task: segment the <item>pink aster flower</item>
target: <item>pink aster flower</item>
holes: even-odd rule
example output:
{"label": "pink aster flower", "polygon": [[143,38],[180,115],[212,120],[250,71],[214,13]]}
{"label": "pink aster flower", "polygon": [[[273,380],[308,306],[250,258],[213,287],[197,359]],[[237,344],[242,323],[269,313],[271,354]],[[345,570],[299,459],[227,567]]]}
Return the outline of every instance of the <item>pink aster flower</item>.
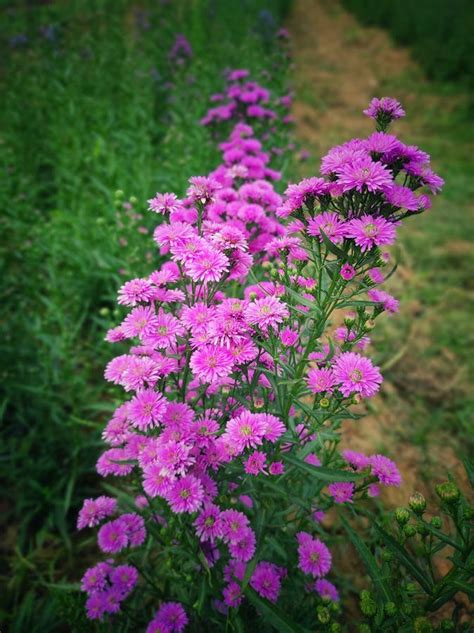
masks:
{"label": "pink aster flower", "polygon": [[328,392],[331,393],[333,388],[336,383],[333,372],[330,368],[312,368],[308,371],[307,378],[307,383],[310,390],[314,393]]}
{"label": "pink aster flower", "polygon": [[257,565],[250,579],[250,585],[260,596],[267,599],[276,604],[281,588],[281,580],[286,571],[271,563],[265,561],[261,561]]}
{"label": "pink aster flower", "polygon": [[160,309],[156,317],[155,326],[153,332],[143,338],[144,344],[151,345],[155,348],[164,349],[168,349],[176,343],[177,336],[183,335],[184,328],[178,319],[171,314],[167,313],[162,309]]}
{"label": "pink aster flower", "polygon": [[261,445],[267,429],[267,422],[263,416],[259,414],[254,414],[248,411],[244,412],[228,421],[222,438],[226,442],[238,453],[242,452],[247,448],[255,448],[259,445]]}
{"label": "pink aster flower", "polygon": [[369,157],[363,157],[342,165],[337,172],[338,178],[338,183],[342,188],[343,192],[352,190],[361,191],[365,189],[373,193],[384,190],[385,188],[393,183],[393,177],[390,171],[379,162],[375,162]]}
{"label": "pink aster flower", "polygon": [[135,306],[141,302],[149,302],[153,295],[153,288],[151,283],[146,279],[137,278],[126,282],[119,290],[118,304],[129,306]]}
{"label": "pink aster flower", "polygon": [[384,191],[387,202],[396,207],[406,209],[410,211],[415,211],[419,209],[419,200],[412,190],[410,188],[394,183]]}
{"label": "pink aster flower", "polygon": [[81,589],[88,593],[97,592],[105,589],[111,568],[110,564],[103,562],[101,562],[86,570],[81,580]]}
{"label": "pink aster flower", "polygon": [[148,209],[156,213],[163,214],[167,214],[183,209],[183,204],[177,197],[174,193],[157,193],[155,197],[148,200]]}
{"label": "pink aster flower", "polygon": [[298,541],[299,567],[305,574],[310,574],[316,577],[321,577],[326,575],[330,570],[332,562],[332,558],[329,549],[320,539],[314,538],[309,534],[305,532],[299,532],[296,536]]}
{"label": "pink aster flower", "polygon": [[260,473],[266,473],[266,456],[264,452],[258,451],[253,451],[249,456],[244,462],[244,470],[247,474],[256,475]]}
{"label": "pink aster flower", "polygon": [[256,539],[255,534],[250,527],[246,527],[242,531],[238,540],[228,542],[229,552],[232,557],[238,561],[247,562],[254,556],[256,548]]}
{"label": "pink aster flower", "polygon": [[184,609],[180,603],[174,602],[167,602],[162,604],[147,628],[146,633],[181,633],[185,628],[188,622],[188,618]]}
{"label": "pink aster flower", "polygon": [[141,430],[156,426],[162,421],[167,407],[167,401],[160,393],[156,392],[152,389],[144,389],[137,393],[130,403],[129,412],[130,423]]}
{"label": "pink aster flower", "polygon": [[372,474],[378,477],[379,481],[386,486],[400,486],[401,482],[401,475],[395,463],[388,458],[382,455],[372,455],[370,458],[370,464],[372,468]]}
{"label": "pink aster flower", "polygon": [[185,262],[185,269],[186,273],[193,281],[206,283],[219,281],[224,273],[229,270],[229,259],[222,253],[216,250],[210,248],[206,248],[197,252]]}
{"label": "pink aster flower", "polygon": [[274,443],[286,432],[286,428],[283,422],[277,417],[271,414],[264,413],[254,414],[259,417],[259,419],[263,421],[265,425],[264,438],[270,442]]}
{"label": "pink aster flower", "polygon": [[195,351],[191,357],[190,366],[194,374],[200,381],[212,384],[230,375],[232,372],[234,364],[234,358],[227,348],[216,345],[204,345]]}
{"label": "pink aster flower", "polygon": [[294,330],[289,327],[285,327],[280,333],[280,339],[282,344],[286,347],[293,347],[297,343],[299,336],[298,330]]}
{"label": "pink aster flower", "polygon": [[392,97],[384,97],[382,98],[373,98],[370,103],[368,108],[363,111],[366,116],[378,120],[381,116],[389,120],[387,121],[395,120],[405,116],[405,112],[400,103]]}
{"label": "pink aster flower", "polygon": [[269,471],[270,475],[277,476],[282,474],[285,472],[285,468],[283,462],[279,461],[270,464]]}
{"label": "pink aster flower", "polygon": [[373,289],[368,291],[368,296],[370,300],[382,304],[384,310],[391,313],[396,313],[399,309],[399,301],[392,296],[388,293],[382,290],[377,289]]}
{"label": "pink aster flower", "polygon": [[348,263],[344,263],[340,270],[340,275],[344,280],[349,281],[354,278],[356,274],[356,270],[353,266]]}
{"label": "pink aster flower", "polygon": [[274,328],[290,315],[287,306],[279,299],[273,296],[268,296],[261,299],[258,299],[251,303],[249,303],[244,312],[244,316],[247,323],[261,328],[265,333],[270,328]]}
{"label": "pink aster flower", "polygon": [[206,204],[212,202],[217,191],[222,188],[221,182],[212,177],[193,176],[189,179],[190,185],[187,191],[187,195],[193,202],[201,202],[202,204]]}
{"label": "pink aster flower", "polygon": [[201,541],[208,541],[213,542],[218,538],[222,538],[223,531],[220,508],[213,504],[207,504],[194,522],[193,524],[196,529],[196,533]]}
{"label": "pink aster flower", "polygon": [[105,496],[101,496],[95,499],[88,499],[84,500],[83,505],[79,513],[77,524],[77,529],[82,529],[86,527],[93,527],[99,524],[102,520],[115,513],[117,508],[117,500],[114,498]]}
{"label": "pink aster flower", "polygon": [[142,337],[153,332],[158,322],[154,309],[151,307],[138,306],[131,311],[120,326],[123,333],[127,338],[132,338],[137,336]]}
{"label": "pink aster flower", "polygon": [[174,513],[181,513],[185,512],[190,513],[197,511],[201,507],[204,496],[204,490],[201,481],[192,475],[187,475],[172,483],[167,493],[166,497]]}
{"label": "pink aster flower", "polygon": [[322,233],[324,233],[329,240],[334,243],[340,243],[343,239],[345,235],[345,224],[337,213],[333,212],[324,212],[309,220],[307,230],[308,235],[319,238],[322,243],[323,239]]}
{"label": "pink aster flower", "polygon": [[353,393],[359,393],[364,397],[371,397],[378,391],[383,380],[378,367],[373,366],[371,360],[353,352],[345,352],[336,357],[334,362],[333,371],[335,383],[346,398]]}
{"label": "pink aster flower", "polygon": [[379,268],[373,268],[367,271],[367,273],[370,280],[375,284],[379,284],[383,283],[384,279],[384,275],[383,274]]}
{"label": "pink aster flower", "polygon": [[358,470],[363,470],[370,466],[370,458],[362,453],[350,450],[343,450],[342,453],[343,458],[352,466]]}
{"label": "pink aster flower", "polygon": [[350,482],[335,482],[328,485],[328,489],[330,496],[334,499],[335,503],[340,504],[347,502],[351,502],[354,494],[355,487],[354,483]]}
{"label": "pink aster flower", "polygon": [[243,598],[241,586],[235,582],[231,582],[224,588],[223,593],[224,601],[227,606],[233,608],[238,607],[241,603]]}
{"label": "pink aster flower", "polygon": [[396,238],[396,225],[382,218],[378,218],[368,215],[364,215],[359,218],[349,221],[346,226],[346,237],[354,239],[356,244],[360,247],[363,252],[371,249],[375,246],[392,245]]}
{"label": "pink aster flower", "polygon": [[103,552],[110,553],[116,553],[128,546],[128,538],[125,525],[120,518],[103,524],[98,533],[98,545]]}
{"label": "pink aster flower", "polygon": [[317,593],[325,600],[329,600],[334,602],[338,602],[340,598],[337,590],[335,586],[329,581],[325,579],[318,579],[315,583],[314,588]]}
{"label": "pink aster flower", "polygon": [[220,517],[222,524],[222,537],[225,542],[235,543],[241,540],[245,535],[245,531],[249,526],[249,521],[245,514],[236,510],[230,509],[222,512]]}

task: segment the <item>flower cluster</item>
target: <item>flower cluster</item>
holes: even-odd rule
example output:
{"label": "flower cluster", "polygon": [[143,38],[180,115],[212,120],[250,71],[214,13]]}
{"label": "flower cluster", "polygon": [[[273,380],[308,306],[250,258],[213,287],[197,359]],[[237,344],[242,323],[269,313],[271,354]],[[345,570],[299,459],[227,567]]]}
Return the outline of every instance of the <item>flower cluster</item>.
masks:
{"label": "flower cluster", "polygon": [[[167,587],[162,602],[146,631],[182,631],[190,618],[199,618],[205,606],[213,623],[255,593],[262,599],[276,604],[285,588],[297,585],[309,600],[339,600],[337,589],[326,577],[333,563],[321,521],[327,508],[379,494],[379,486],[399,486],[401,479],[395,464],[383,455],[366,456],[349,450],[339,454],[332,439],[339,432],[340,420],[352,416],[351,406],[375,395],[383,382],[380,370],[366,354],[374,321],[383,312],[396,312],[399,302],[380,288],[388,258],[382,248],[393,244],[400,220],[430,207],[424,186],[436,193],[443,182],[430,170],[428,155],[382,131],[334,148],[322,160],[321,177],[313,177],[288,187],[284,198],[273,187],[281,175],[270,167],[270,156],[244,119],[253,116],[272,120],[277,116],[265,107],[271,95],[248,79],[247,70],[230,72],[225,103],[209,111],[204,123],[227,119],[235,123],[228,139],[219,145],[223,161],[210,175],[192,177],[184,197],[161,192],[149,201],[149,209],[162,219],[153,236],[165,263],[148,277],[129,280],[119,290],[118,303],[130,310],[121,323],[106,334],[111,343],[131,346],[108,363],[104,377],[125,390],[127,400],[118,407],[102,433],[108,447],[97,461],[100,475],[120,477],[130,500],[126,509],[110,496],[86,500],[78,518],[78,528],[99,526],[98,545],[105,554],[127,556],[144,573],[140,581],[148,605],[157,598],[156,588]],[[91,619],[114,613],[138,581],[136,568],[107,561],[86,571],[82,587],[89,594],[87,610]],[[370,107],[370,117],[390,111],[392,119],[402,115],[389,99]],[[174,570],[147,593],[150,581],[162,568]],[[203,576],[200,590],[182,580],[199,573]],[[344,313],[343,324],[331,331],[331,314]]]}

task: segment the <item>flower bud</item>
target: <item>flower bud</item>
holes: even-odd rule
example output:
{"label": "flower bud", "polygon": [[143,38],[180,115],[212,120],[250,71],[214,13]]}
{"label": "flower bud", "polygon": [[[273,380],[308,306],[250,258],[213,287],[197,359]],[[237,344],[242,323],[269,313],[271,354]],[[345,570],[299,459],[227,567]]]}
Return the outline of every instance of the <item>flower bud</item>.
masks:
{"label": "flower bud", "polygon": [[364,326],[366,331],[370,331],[374,329],[375,325],[376,325],[374,320],[372,319],[370,319],[366,321],[365,326]]}
{"label": "flower bud", "polygon": [[417,514],[421,516],[426,508],[426,501],[423,495],[419,492],[415,492],[409,499],[409,507]]}
{"label": "flower bud", "polygon": [[348,315],[344,317],[344,324],[349,328],[353,326],[355,322],[355,318],[352,316]]}
{"label": "flower bud", "polygon": [[352,404],[356,405],[360,403],[362,399],[362,397],[359,393],[355,393],[352,395],[351,402]]}
{"label": "flower bud", "polygon": [[457,486],[452,482],[445,482],[440,484],[435,487],[436,492],[441,500],[449,504],[456,504],[460,497],[460,492]]}
{"label": "flower bud", "polygon": [[392,616],[396,614],[397,612],[397,608],[395,603],[393,602],[387,602],[384,607],[385,611],[388,616]]}
{"label": "flower bud", "polygon": [[133,197],[130,197],[129,202],[133,205],[135,205],[138,201],[136,197],[135,196],[131,196]]}
{"label": "flower bud", "polygon": [[410,514],[407,508],[400,507],[395,510],[395,518],[397,522],[401,525],[402,525],[406,524],[409,520],[410,518]]}
{"label": "flower bud", "polygon": [[323,397],[320,401],[319,403],[322,408],[328,408],[330,405],[330,400],[327,398]]}
{"label": "flower bud", "polygon": [[271,262],[267,260],[267,261],[262,262],[261,267],[265,270],[267,270],[271,268],[272,266]]}
{"label": "flower bud", "polygon": [[338,623],[332,623],[329,629],[330,633],[340,633],[342,630],[341,625]]}
{"label": "flower bud", "polygon": [[431,526],[436,529],[441,529],[442,525],[442,521],[440,517],[436,516],[435,516],[431,518],[430,523]]}
{"label": "flower bud", "polygon": [[99,311],[100,316],[102,316],[104,317],[109,315],[110,311],[108,307],[102,307]]}
{"label": "flower bud", "polygon": [[393,560],[393,555],[390,551],[386,550],[383,550],[381,554],[382,560],[386,562],[389,562]]}
{"label": "flower bud", "polygon": [[115,193],[115,198],[118,199],[123,199],[124,195],[124,192],[121,190],[116,190]]}
{"label": "flower bud", "polygon": [[415,536],[416,532],[416,528],[412,525],[408,525],[408,524],[404,526],[403,531],[404,535],[408,538]]}
{"label": "flower bud", "polygon": [[253,291],[249,293],[249,299],[252,301],[256,300],[257,296],[257,294]]}
{"label": "flower bud", "polygon": [[432,625],[426,617],[421,616],[421,617],[416,618],[415,622],[414,623],[414,633],[429,633],[434,630],[433,629]]}
{"label": "flower bud", "polygon": [[415,593],[417,590],[417,586],[413,583],[407,583],[406,586],[406,591],[409,593]]}
{"label": "flower bud", "polygon": [[326,624],[330,622],[330,616],[331,618],[329,611],[326,607],[321,606],[317,606],[317,617],[320,623],[325,624]]}
{"label": "flower bud", "polygon": [[361,591],[361,598],[360,607],[363,614],[369,616],[373,616],[377,611],[377,607],[376,603],[372,598],[368,591]]}

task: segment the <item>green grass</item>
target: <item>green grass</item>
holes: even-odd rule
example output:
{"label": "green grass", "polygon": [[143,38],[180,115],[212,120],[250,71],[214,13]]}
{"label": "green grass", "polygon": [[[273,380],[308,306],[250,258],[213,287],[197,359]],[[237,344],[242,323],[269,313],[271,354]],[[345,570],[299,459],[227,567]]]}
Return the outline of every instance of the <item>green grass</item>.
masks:
{"label": "green grass", "polygon": [[[135,14],[132,0],[78,1],[37,7],[21,2],[8,9],[0,36],[4,71],[0,78],[2,95],[1,160],[0,202],[4,211],[1,223],[2,288],[0,313],[2,369],[1,411],[3,444],[0,467],[7,485],[1,520],[6,534],[2,544],[1,578],[8,588],[0,615],[12,632],[70,630],[67,599],[51,585],[76,579],[92,543],[74,532],[75,515],[83,498],[97,493],[100,484],[93,468],[100,450],[100,431],[113,406],[114,393],[107,388],[101,373],[114,351],[103,341],[104,333],[116,320],[115,304],[116,290],[126,278],[144,275],[159,264],[150,235],[139,233],[138,227],[152,228],[157,219],[146,212],[146,200],[160,190],[184,192],[189,176],[206,173],[217,164],[217,154],[207,131],[196,123],[207,109],[209,95],[222,88],[224,68],[246,67],[267,86],[280,89],[285,76],[260,77],[274,57],[274,33],[288,2],[282,0],[219,4],[206,0],[172,3],[141,2],[141,16]],[[177,33],[184,33],[193,47],[193,57],[180,67],[170,61],[168,54]],[[133,210],[144,217],[131,219],[115,199],[115,190],[124,190],[124,202],[136,195]],[[29,37],[26,45],[10,46],[10,39],[21,32]],[[43,25],[54,25],[54,40],[48,40],[39,32]]]}

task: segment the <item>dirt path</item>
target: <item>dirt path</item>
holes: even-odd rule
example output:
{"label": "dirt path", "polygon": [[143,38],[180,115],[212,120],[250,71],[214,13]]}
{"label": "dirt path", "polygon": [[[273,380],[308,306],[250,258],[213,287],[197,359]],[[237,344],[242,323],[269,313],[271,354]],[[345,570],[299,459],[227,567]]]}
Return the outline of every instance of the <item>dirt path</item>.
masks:
{"label": "dirt path", "polygon": [[[384,96],[386,79],[414,73],[415,77],[421,73],[406,50],[396,47],[385,32],[379,29],[362,27],[355,18],[344,10],[334,0],[296,0],[287,26],[291,34],[295,67],[292,74],[296,96],[293,111],[296,122],[296,134],[305,149],[311,152],[310,162],[302,164],[301,177],[316,174],[320,157],[332,146],[354,137],[366,135],[373,131],[372,122],[361,114],[373,96]],[[345,433],[345,443],[357,450],[368,452],[383,452],[396,459],[406,484],[399,490],[385,491],[386,499],[392,505],[405,503],[410,493],[416,488],[431,497],[433,476],[445,475],[445,469],[455,470],[460,479],[464,479],[464,473],[452,447],[441,441],[420,448],[409,441],[407,430],[410,424],[410,412],[394,385],[385,382],[383,396],[374,399],[369,417],[357,423],[349,423]],[[390,96],[398,97],[415,115],[411,122],[404,123],[403,133],[408,137],[410,126],[418,125],[414,97],[401,80],[399,94],[391,92]],[[420,321],[415,318],[418,305],[403,306],[406,315],[412,315],[411,342],[420,339],[419,345],[430,345],[429,337],[421,342]],[[399,283],[408,284],[413,276],[408,255],[398,272]],[[420,362],[415,345],[403,362],[410,363],[415,373]],[[393,330],[394,348],[399,337]],[[398,350],[394,349],[394,358],[396,363]],[[442,108],[444,103],[433,105]]]}

